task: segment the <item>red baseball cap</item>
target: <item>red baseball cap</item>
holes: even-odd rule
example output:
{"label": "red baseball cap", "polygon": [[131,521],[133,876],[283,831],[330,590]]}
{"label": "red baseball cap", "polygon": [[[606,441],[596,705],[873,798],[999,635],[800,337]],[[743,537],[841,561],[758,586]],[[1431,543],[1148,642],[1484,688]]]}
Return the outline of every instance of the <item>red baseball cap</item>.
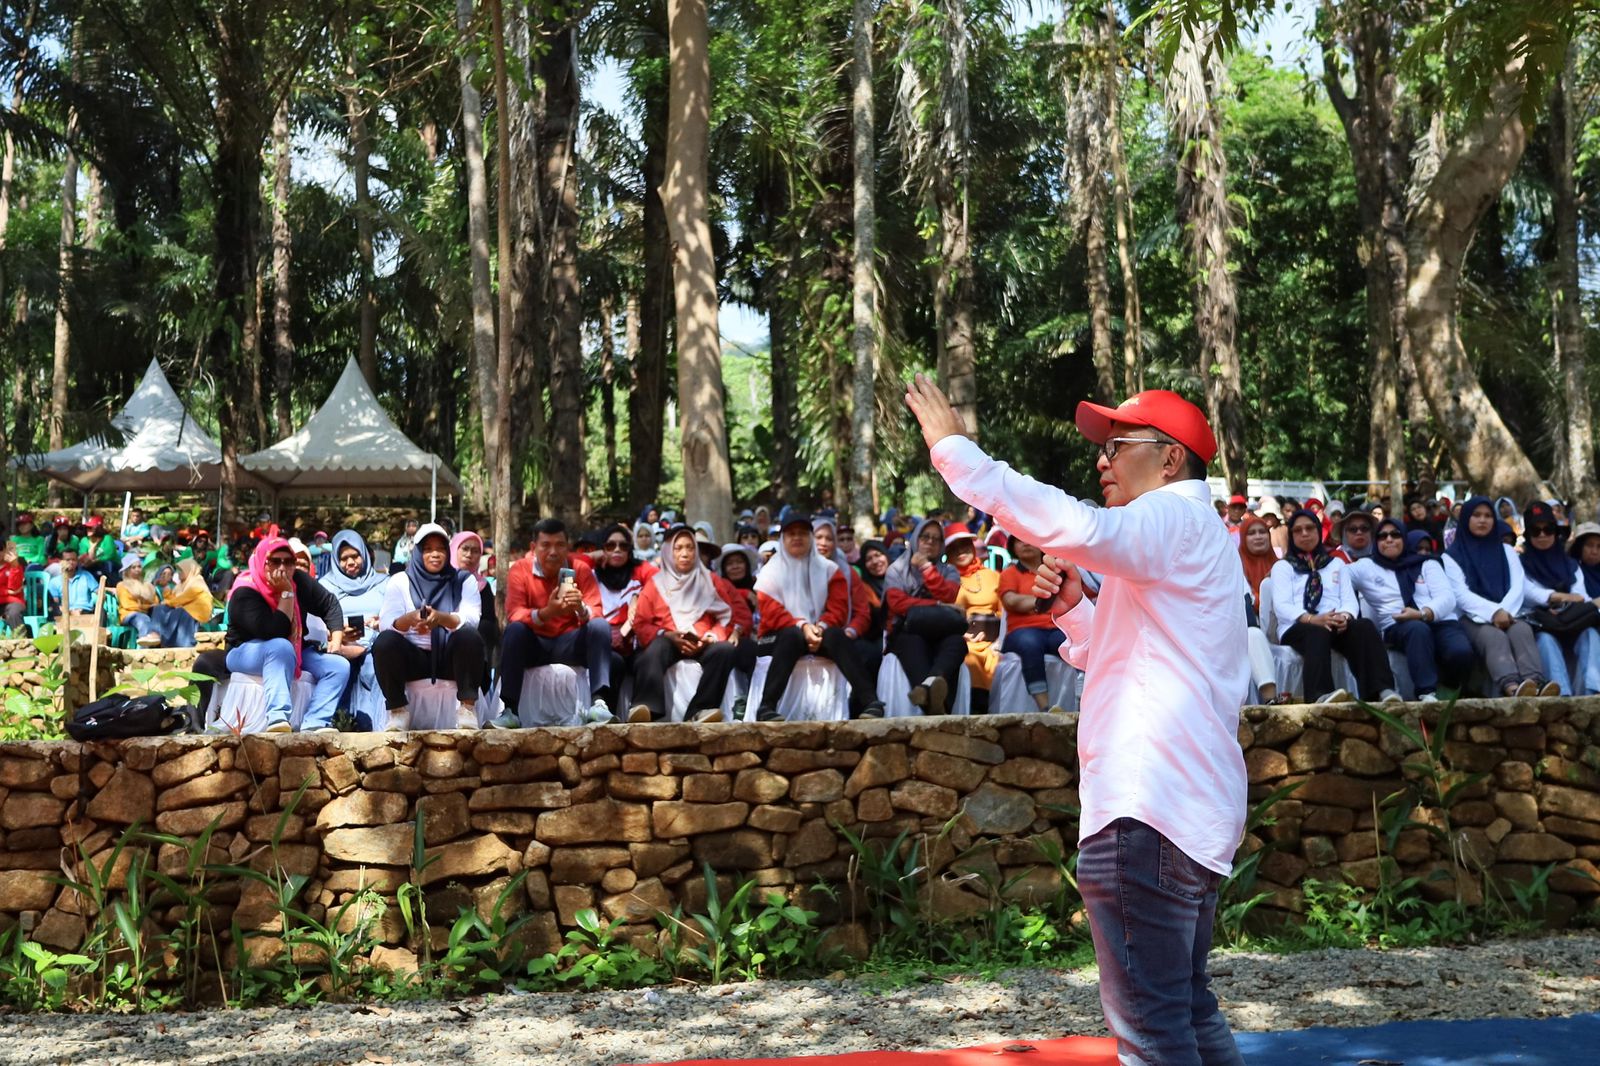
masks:
{"label": "red baseball cap", "polygon": [[1083,401],[1077,407],[1075,421],[1081,433],[1093,443],[1102,444],[1111,434],[1111,424],[1117,422],[1153,428],[1182,444],[1207,464],[1213,460],[1217,451],[1216,440],[1203,412],[1193,404],[1170,390],[1147,390],[1130,397],[1114,408]]}
{"label": "red baseball cap", "polygon": [[86,521],[87,528],[92,529],[102,528],[105,523],[101,515],[90,515]]}
{"label": "red baseball cap", "polygon": [[1233,494],[1228,501],[1229,505],[1248,505],[1248,501],[1246,497],[1240,494]]}
{"label": "red baseball cap", "polygon": [[970,540],[975,542],[978,537],[963,523],[953,523],[946,527],[945,536],[945,544],[947,548],[959,540]]}

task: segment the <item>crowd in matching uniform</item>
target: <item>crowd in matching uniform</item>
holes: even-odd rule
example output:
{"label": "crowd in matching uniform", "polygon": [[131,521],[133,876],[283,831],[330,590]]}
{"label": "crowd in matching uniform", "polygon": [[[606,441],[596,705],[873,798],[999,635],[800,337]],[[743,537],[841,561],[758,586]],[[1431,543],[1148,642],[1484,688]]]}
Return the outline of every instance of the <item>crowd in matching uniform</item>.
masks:
{"label": "crowd in matching uniform", "polygon": [[[523,672],[555,663],[584,671],[588,722],[667,719],[669,670],[688,659],[701,667],[686,717],[720,721],[730,678],[749,679],[764,658],[767,680],[755,698],[754,718],[773,721],[793,671],[806,655],[832,661],[847,684],[852,717],[882,717],[879,675],[888,654],[904,672],[907,701],[925,715],[949,714],[965,669],[973,713],[987,711],[1001,654],[1016,654],[1032,710],[1054,711],[1046,663],[1071,651],[1033,584],[1043,554],[969,508],[964,516],[884,514],[874,538],[858,543],[855,530],[832,511],[745,510],[726,544],[711,526],[650,507],[631,524],[574,532],[555,519],[540,520],[509,569],[502,619],[497,609],[492,546],[476,532],[409,520],[383,551],[353,529],[291,537],[267,516],[218,545],[208,530],[147,524],[135,508],[113,537],[101,515],[57,516],[45,530],[23,512],[0,554],[0,607],[10,630],[22,628],[26,572],[43,571],[48,613],[90,614],[103,579],[112,617],[146,647],[191,647],[201,626],[222,624],[225,649],[201,653],[196,670],[222,679],[236,672],[262,677],[270,731],[290,730],[291,687],[298,678],[311,685],[301,729],[409,727],[408,684],[426,679],[454,681],[460,728],[479,728],[478,702],[493,690],[500,706],[488,726],[513,729],[524,720]],[[1476,686],[1491,696],[1600,693],[1600,524],[1572,525],[1559,501],[1535,501],[1519,512],[1510,500],[1410,498],[1397,516],[1382,505],[1235,497],[1216,506],[1237,547],[1247,586],[1248,652],[1256,698],[1265,703],[1400,698],[1389,652],[1402,656],[1416,697],[1426,702]],[[1300,691],[1281,691],[1273,645],[1292,648],[1302,660]],[[1355,691],[1338,684],[1334,652],[1343,658]],[[1087,594],[1096,595],[1099,577],[1085,570]]]}

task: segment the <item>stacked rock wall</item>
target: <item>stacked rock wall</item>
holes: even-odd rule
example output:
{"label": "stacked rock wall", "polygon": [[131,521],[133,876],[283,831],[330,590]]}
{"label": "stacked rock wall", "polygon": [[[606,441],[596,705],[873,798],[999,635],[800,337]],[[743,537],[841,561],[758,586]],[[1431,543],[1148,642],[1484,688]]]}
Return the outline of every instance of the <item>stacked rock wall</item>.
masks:
{"label": "stacked rock wall", "polygon": [[[87,903],[52,879],[87,855],[121,881],[138,851],[165,873],[180,874],[207,828],[215,827],[204,861],[241,864],[300,879],[298,904],[325,919],[369,889],[390,904],[409,880],[421,885],[439,936],[462,906],[488,910],[518,874],[526,875],[506,905],[530,914],[530,948],[552,951],[584,907],[625,923],[623,936],[652,942],[659,912],[704,907],[707,863],[727,889],[745,878],[785,891],[819,912],[853,948],[864,948],[860,895],[849,889],[853,850],[843,831],[882,846],[904,833],[921,844],[931,878],[923,902],[935,916],[961,916],[989,909],[1001,898],[1042,903],[1063,887],[1055,859],[1073,850],[1076,806],[1075,716],[1016,716],[821,724],[645,725],[482,733],[298,735],[0,744],[0,923],[20,922],[43,942],[68,949],[84,937]],[[1463,790],[1447,814],[1470,864],[1496,878],[1525,880],[1553,862],[1551,915],[1558,920],[1595,907],[1600,888],[1600,750],[1595,744],[1597,700],[1465,701],[1446,732],[1445,756],[1455,771],[1485,775]],[[1301,909],[1308,879],[1379,884],[1378,803],[1407,784],[1408,743],[1356,705],[1247,709],[1239,731],[1255,803],[1291,783],[1300,785],[1244,843],[1245,852],[1263,850],[1257,889],[1272,893],[1261,912],[1289,918]],[[279,920],[272,887],[245,880],[212,887],[210,929],[272,930]],[[1441,844],[1424,828],[1401,830],[1392,854],[1404,876],[1453,872]],[[403,966],[410,957],[398,909],[389,905],[378,928],[384,957]],[[1480,901],[1482,877],[1423,881],[1428,893]],[[186,842],[116,846],[134,824]],[[1414,817],[1442,827],[1446,815],[1425,805]],[[174,906],[157,918],[173,924],[183,916]],[[419,819],[425,854],[413,854]],[[820,881],[845,891],[813,892]]]}

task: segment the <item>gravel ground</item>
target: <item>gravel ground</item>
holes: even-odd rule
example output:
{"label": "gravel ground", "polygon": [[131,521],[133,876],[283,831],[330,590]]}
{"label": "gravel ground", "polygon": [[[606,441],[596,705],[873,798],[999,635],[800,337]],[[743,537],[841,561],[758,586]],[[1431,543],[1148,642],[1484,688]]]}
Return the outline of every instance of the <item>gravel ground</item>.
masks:
{"label": "gravel ground", "polygon": [[[924,1049],[1075,1034],[1104,1035],[1093,972],[1031,969],[1004,972],[995,980],[954,977],[885,992],[856,981],[771,982],[597,994],[513,995],[424,1004],[211,1012],[147,1016],[0,1016],[0,1062],[24,1064],[298,1064],[546,1063],[579,1066],[670,1061],[690,1057],[788,1056],[879,1049]],[[1214,984],[1232,1025],[1239,1030],[1282,1030],[1316,1025],[1363,1026],[1403,1019],[1556,1016],[1600,1010],[1600,934],[1496,942],[1484,946],[1389,951],[1326,951],[1293,955],[1227,954],[1213,957]]]}

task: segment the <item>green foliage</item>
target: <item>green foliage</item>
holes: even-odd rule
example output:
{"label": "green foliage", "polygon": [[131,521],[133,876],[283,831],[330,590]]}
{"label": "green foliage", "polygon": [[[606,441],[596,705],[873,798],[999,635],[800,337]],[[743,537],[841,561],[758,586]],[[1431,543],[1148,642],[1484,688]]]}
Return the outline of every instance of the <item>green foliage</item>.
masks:
{"label": "green foliage", "polygon": [[565,942],[559,950],[529,961],[524,976],[518,979],[517,986],[532,991],[546,991],[572,987],[593,988],[632,988],[662,983],[669,979],[669,971],[657,960],[647,955],[634,945],[617,939],[617,931],[623,923],[619,920],[607,923],[592,909],[585,908],[575,914],[578,929],[568,931]]}
{"label": "green foliage", "polygon": [[52,633],[33,638],[32,643],[38,655],[6,661],[6,674],[33,674],[38,678],[31,693],[10,685],[0,690],[0,741],[49,740],[62,739],[62,695],[67,675],[59,653],[62,637]]}

